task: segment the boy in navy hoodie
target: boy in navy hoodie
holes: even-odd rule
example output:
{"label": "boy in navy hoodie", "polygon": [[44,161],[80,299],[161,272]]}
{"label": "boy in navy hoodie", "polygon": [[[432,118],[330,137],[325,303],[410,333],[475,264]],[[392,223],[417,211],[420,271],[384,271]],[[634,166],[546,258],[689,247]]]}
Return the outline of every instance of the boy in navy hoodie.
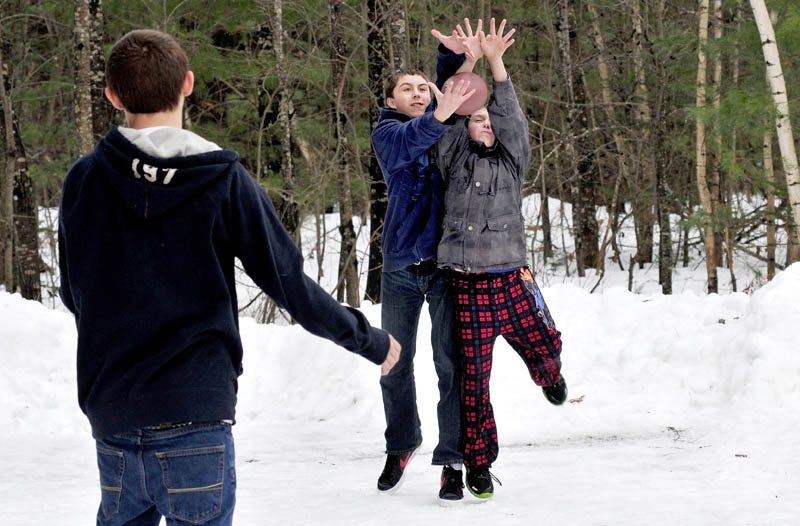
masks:
{"label": "boy in navy hoodie", "polygon": [[183,99],[191,93],[194,79],[184,52],[170,36],[150,29],[130,32],[116,43],[108,59],[106,95],[114,107],[125,112],[128,126],[111,130],[94,151],[74,164],[64,182],[59,222],[59,255],[62,301],[75,316],[78,332],[77,368],[79,405],[89,419],[96,444],[102,496],[97,525],[157,525],[163,515],[170,524],[231,525],[235,499],[235,470],[231,425],[234,419],[238,377],[242,371],[242,347],[238,330],[234,259],[238,257],[254,282],[308,330],[380,365],[382,374],[388,374],[400,355],[400,346],[388,333],[371,327],[361,312],[340,305],[303,272],[303,257],[281,224],[266,193],[238,162],[238,155],[181,128]]}
{"label": "boy in navy hoodie", "polygon": [[[435,257],[441,231],[443,186],[433,155],[434,146],[451,126],[444,124],[460,105],[473,94],[461,81],[443,95],[438,89],[457,71],[471,70],[474,62],[465,58],[461,37],[475,39],[466,19],[467,34],[460,27],[448,37],[432,29],[432,34],[439,40],[436,84],[430,83],[424,73],[413,69],[399,71],[386,80],[384,87],[387,108],[382,109],[380,119],[372,134],[372,144],[388,187],[388,204],[383,228],[382,327],[398,338],[404,349],[400,360],[391,373],[380,378],[386,422],[386,462],[377,483],[378,491],[391,494],[401,486],[408,463],[423,442],[417,406],[413,364],[419,317],[426,300],[432,322],[431,339],[434,363],[438,378],[439,400],[437,411],[439,432],[438,443],[433,452],[432,465],[443,465],[439,497],[443,503],[463,498],[460,398],[460,360],[453,324],[453,303],[449,292],[447,272],[437,269]],[[436,96],[438,104],[433,110],[431,92]]]}

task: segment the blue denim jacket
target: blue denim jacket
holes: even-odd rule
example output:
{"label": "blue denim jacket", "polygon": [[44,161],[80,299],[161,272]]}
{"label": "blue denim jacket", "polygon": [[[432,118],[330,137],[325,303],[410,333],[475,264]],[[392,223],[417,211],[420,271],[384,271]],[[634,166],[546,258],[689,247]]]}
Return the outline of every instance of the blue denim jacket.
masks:
{"label": "blue denim jacket", "polygon": [[522,184],[531,160],[527,120],[520,107],[510,80],[494,83],[492,97],[487,108],[496,140],[491,149],[470,139],[465,118],[461,118],[442,139],[438,145],[437,164],[445,183],[444,226],[437,256],[439,266],[475,273],[525,266],[527,260],[522,213]]}
{"label": "blue denim jacket", "polygon": [[[443,185],[431,150],[450,127],[437,121],[433,116],[433,104],[423,116],[412,118],[400,112],[387,108],[382,109],[379,121],[371,136],[373,148],[387,184],[388,202],[383,231],[383,241],[384,271],[396,271],[418,262],[435,257],[441,229]],[[464,61],[464,55],[456,55],[440,44],[437,62],[437,84],[440,88],[448,78],[454,74]]]}

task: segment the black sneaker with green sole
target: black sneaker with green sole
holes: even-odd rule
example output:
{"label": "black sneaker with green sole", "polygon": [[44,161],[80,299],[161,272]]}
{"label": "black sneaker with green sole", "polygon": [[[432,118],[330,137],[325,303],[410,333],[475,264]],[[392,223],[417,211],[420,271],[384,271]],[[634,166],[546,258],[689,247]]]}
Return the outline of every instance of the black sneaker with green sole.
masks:
{"label": "black sneaker with green sole", "polygon": [[472,495],[480,499],[486,499],[492,497],[494,492],[493,479],[501,485],[503,484],[489,471],[489,466],[480,466],[473,468],[467,468],[466,481],[466,486]]}

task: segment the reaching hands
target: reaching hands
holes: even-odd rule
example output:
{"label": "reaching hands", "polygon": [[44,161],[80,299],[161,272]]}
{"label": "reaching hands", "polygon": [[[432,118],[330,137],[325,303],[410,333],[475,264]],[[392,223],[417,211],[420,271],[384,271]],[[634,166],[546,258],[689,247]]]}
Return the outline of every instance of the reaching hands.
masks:
{"label": "reaching hands", "polygon": [[466,33],[460,24],[452,31],[450,35],[445,35],[435,29],[431,29],[431,34],[441,42],[446,47],[456,54],[465,54],[474,61],[484,54],[480,49],[480,44],[479,35],[482,30],[482,20],[479,20],[475,33],[473,33],[469,19],[465,17],[464,22],[466,29]]}
{"label": "reaching hands", "polygon": [[445,93],[441,93],[434,83],[428,82],[429,87],[436,97],[437,103],[437,107],[433,115],[440,122],[446,121],[461,105],[465,101],[471,97],[477,91],[473,88],[467,92],[470,83],[460,80],[449,87],[445,86]]}
{"label": "reaching hands", "polygon": [[515,27],[504,34],[506,23],[504,18],[497,29],[495,25],[495,19],[491,18],[488,36],[483,30],[483,20],[478,20],[474,34],[469,19],[465,17],[464,22],[465,31],[460,24],[449,35],[445,35],[435,29],[431,29],[431,34],[454,53],[466,55],[466,60],[458,71],[472,71],[475,62],[481,57],[485,55],[490,64],[494,80],[499,81],[507,80],[508,76],[502,60],[503,53],[516,41],[512,38],[516,31]]}
{"label": "reaching hands", "polygon": [[511,38],[517,29],[513,28],[503,36],[503,32],[506,24],[505,18],[501,22],[498,30],[495,29],[495,19],[491,17],[490,26],[490,31],[489,36],[480,31],[480,46],[483,53],[489,61],[500,59],[504,53],[515,41]]}
{"label": "reaching hands", "polygon": [[401,353],[401,346],[393,336],[389,335],[390,341],[390,346],[389,351],[384,361],[381,365],[381,375],[383,376],[387,375],[398,361]]}

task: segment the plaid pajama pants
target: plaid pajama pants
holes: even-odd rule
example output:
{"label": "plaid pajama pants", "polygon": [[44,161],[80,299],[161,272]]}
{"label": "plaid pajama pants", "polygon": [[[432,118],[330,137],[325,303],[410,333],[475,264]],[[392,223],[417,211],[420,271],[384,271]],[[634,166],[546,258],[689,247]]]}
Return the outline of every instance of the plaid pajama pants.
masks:
{"label": "plaid pajama pants", "polygon": [[452,280],[456,299],[455,314],[463,361],[462,396],[464,431],[464,464],[468,467],[489,466],[497,459],[498,449],[497,429],[490,400],[489,386],[492,364],[492,352],[496,338],[502,335],[523,360],[535,384],[539,386],[548,386],[560,380],[561,339],[539,289],[527,267],[506,273],[469,275],[454,273]]}

